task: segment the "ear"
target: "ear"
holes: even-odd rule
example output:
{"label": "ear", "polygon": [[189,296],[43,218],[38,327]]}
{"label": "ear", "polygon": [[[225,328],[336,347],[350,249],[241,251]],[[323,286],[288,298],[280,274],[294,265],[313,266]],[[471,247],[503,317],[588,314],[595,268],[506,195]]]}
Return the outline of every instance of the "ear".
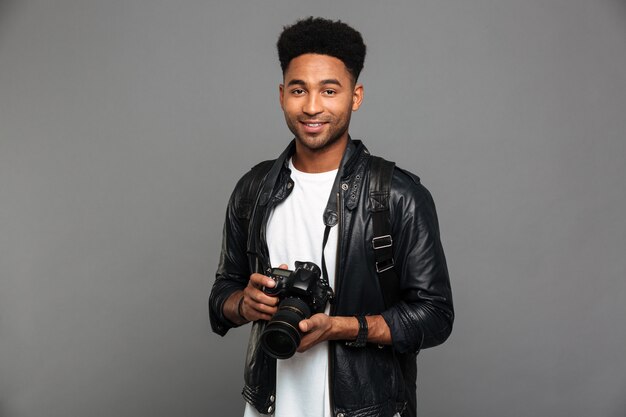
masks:
{"label": "ear", "polygon": [[364,97],[364,92],[363,85],[361,84],[356,84],[354,88],[353,93],[352,111],[357,111],[361,105],[362,102]]}
{"label": "ear", "polygon": [[281,109],[284,111],[284,86],[283,84],[279,84],[279,100]]}

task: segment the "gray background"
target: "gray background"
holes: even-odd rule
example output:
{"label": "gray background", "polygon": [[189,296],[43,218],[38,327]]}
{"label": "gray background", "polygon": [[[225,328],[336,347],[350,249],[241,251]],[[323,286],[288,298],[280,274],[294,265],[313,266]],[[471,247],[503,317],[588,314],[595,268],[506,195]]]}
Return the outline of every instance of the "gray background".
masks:
{"label": "gray background", "polygon": [[626,3],[620,0],[581,0],[325,1],[244,1],[0,0],[0,413],[1,417],[110,416],[238,416],[241,412],[242,364],[248,329],[237,329],[223,339],[209,332],[206,302],[217,262],[225,203],[237,179],[255,162],[276,156],[290,138],[277,102],[280,73],[273,44],[282,26],[308,14],[344,19],[362,31],[370,51],[362,77],[366,90],[365,104],[353,118],[352,136],[364,139],[371,150],[420,175],[437,202],[458,316],[449,342],[419,355],[419,410],[421,416],[626,416],[626,221]]}

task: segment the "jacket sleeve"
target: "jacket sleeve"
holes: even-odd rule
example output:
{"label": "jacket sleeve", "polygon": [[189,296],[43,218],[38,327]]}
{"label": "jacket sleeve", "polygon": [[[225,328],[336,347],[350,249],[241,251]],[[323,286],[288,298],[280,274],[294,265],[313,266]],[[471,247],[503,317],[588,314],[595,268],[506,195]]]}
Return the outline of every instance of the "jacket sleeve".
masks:
{"label": "jacket sleeve", "polygon": [[247,244],[247,231],[251,205],[249,200],[242,195],[242,185],[245,180],[245,176],[239,182],[229,200],[224,225],[220,258],[215,280],[209,298],[209,317],[212,330],[223,337],[229,329],[236,326],[223,315],[223,304],[233,292],[241,290],[248,284],[250,274],[246,250]]}
{"label": "jacket sleeve", "polygon": [[444,252],[440,240],[438,221],[433,200],[428,190],[419,183],[419,178],[405,171],[397,169],[392,182],[391,203],[391,213],[395,263],[400,282],[401,300],[382,314],[391,331],[393,348],[400,353],[414,352],[443,343],[451,333],[454,316],[450,283]]}

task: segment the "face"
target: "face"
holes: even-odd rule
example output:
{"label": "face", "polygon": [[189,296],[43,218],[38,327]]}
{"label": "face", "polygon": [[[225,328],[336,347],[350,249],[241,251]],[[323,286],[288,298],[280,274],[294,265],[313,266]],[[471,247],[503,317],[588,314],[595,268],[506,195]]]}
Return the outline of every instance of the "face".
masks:
{"label": "face", "polygon": [[290,62],[284,75],[284,84],[280,84],[280,102],[288,127],[295,136],[298,143],[312,151],[323,150],[342,140],[347,140],[351,113],[359,108],[363,98],[363,87],[359,84],[355,84],[349,72],[341,60],[330,56],[317,54],[304,54],[295,58]]}

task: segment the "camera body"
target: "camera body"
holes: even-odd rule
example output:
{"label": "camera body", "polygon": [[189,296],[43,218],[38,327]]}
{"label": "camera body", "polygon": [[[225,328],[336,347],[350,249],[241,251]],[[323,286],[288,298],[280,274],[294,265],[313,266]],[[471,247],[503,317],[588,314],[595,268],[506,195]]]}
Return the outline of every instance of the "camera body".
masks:
{"label": "camera body", "polygon": [[333,300],[333,292],[326,278],[322,276],[320,268],[314,262],[304,262],[296,261],[294,271],[289,270],[273,268],[268,276],[274,280],[276,284],[273,288],[263,288],[266,294],[279,297],[280,301],[277,312],[268,323],[261,335],[261,346],[268,355],[278,359],[284,359],[292,357],[300,343],[302,335],[298,325],[300,321],[308,318],[314,314],[323,312],[328,302]]}
{"label": "camera body", "polygon": [[333,292],[330,286],[322,276],[320,268],[314,262],[305,262],[295,261],[295,271],[277,268],[273,268],[268,276],[276,282],[275,288],[264,288],[265,293],[272,296],[277,296],[282,299],[289,297],[295,297],[299,298],[307,303],[310,309],[312,314],[323,312],[327,303],[333,296]]}

